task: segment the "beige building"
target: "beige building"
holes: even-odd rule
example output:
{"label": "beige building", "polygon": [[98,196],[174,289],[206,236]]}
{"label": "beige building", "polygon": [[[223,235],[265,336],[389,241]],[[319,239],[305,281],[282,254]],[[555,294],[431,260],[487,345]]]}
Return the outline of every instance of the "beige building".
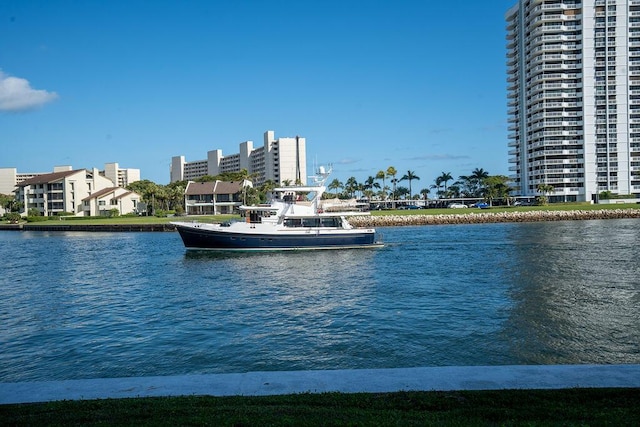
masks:
{"label": "beige building", "polygon": [[138,209],[141,197],[136,193],[120,187],[110,187],[95,192],[86,197],[82,200],[83,204],[83,212],[85,216],[107,216],[113,209],[117,209],[119,215],[134,213],[139,213]]}
{"label": "beige building", "polygon": [[111,179],[116,186],[124,188],[133,182],[140,181],[140,169],[131,169],[133,168],[124,169],[120,168],[118,163],[106,163],[104,170],[100,172],[101,175]]}
{"label": "beige building", "polygon": [[80,216],[102,215],[114,208],[118,208],[120,214],[134,213],[141,196],[120,188],[114,188],[114,184],[109,178],[103,177],[95,167],[92,171],[84,169],[60,171],[47,174],[40,174],[18,183],[16,193],[17,199],[23,203],[23,210],[21,214],[26,215],[30,209],[37,209],[44,217],[64,213]]}
{"label": "beige building", "polygon": [[[114,186],[125,187],[132,183],[140,180],[140,169],[121,169],[117,163],[106,163],[104,170],[100,171],[99,174],[111,180]],[[4,194],[9,195],[13,194],[19,184],[27,180],[35,177],[41,175],[49,174],[49,172],[35,173],[19,173],[16,168],[0,168],[0,194]],[[54,173],[73,170],[71,166],[57,166],[52,169]]]}
{"label": "beige building", "polygon": [[172,158],[170,176],[170,181],[194,180],[205,175],[215,176],[227,172],[238,172],[243,169],[247,170],[249,174],[255,176],[254,184],[259,185],[268,180],[273,181],[279,185],[286,181],[293,183],[298,182],[306,185],[306,139],[301,137],[283,137],[276,139],[273,131],[266,131],[264,135],[264,143],[263,147],[253,148],[253,141],[246,141],[239,144],[240,152],[235,154],[224,156],[221,149],[208,151],[206,160],[186,162],[184,156],[176,156]]}

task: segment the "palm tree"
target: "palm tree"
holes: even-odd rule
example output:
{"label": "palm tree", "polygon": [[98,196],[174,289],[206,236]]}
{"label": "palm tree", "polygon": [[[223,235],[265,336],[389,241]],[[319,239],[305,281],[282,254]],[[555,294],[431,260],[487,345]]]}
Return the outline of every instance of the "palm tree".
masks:
{"label": "palm tree", "polygon": [[392,203],[394,210],[395,208],[396,189],[397,179],[395,177],[397,173],[397,171],[393,166],[389,166],[387,169],[386,173],[387,177],[393,178],[390,180],[393,184]]}
{"label": "palm tree", "polygon": [[440,180],[444,185],[444,191],[446,194],[447,190],[447,183],[448,181],[453,179],[451,173],[447,172],[442,172],[442,173],[439,178]]}
{"label": "palm tree", "polygon": [[345,190],[352,198],[355,197],[355,193],[358,189],[358,183],[355,177],[351,176],[353,177],[348,178],[345,184],[344,188]]}
{"label": "palm tree", "polygon": [[[386,176],[385,171],[381,170],[377,172],[375,178],[378,180],[382,180],[383,184],[382,185],[382,189],[384,192],[386,187],[385,183],[385,180]],[[386,193],[385,191],[385,196],[382,200],[386,199]]]}
{"label": "palm tree", "polygon": [[375,188],[380,188],[380,185],[376,182],[376,178],[372,176],[369,176],[365,181],[363,184],[363,190],[372,190]]}
{"label": "palm tree", "polygon": [[428,193],[429,195],[430,191],[428,188],[424,188],[420,190],[420,194],[422,195],[425,202],[425,206],[426,208],[426,204],[428,197]]}
{"label": "palm tree", "polygon": [[337,179],[333,179],[329,185],[328,184],[328,189],[331,190],[335,190],[335,195],[337,198],[337,190],[343,188],[344,186],[342,182],[341,182]]}
{"label": "palm tree", "polygon": [[470,178],[473,183],[475,187],[475,195],[478,196],[482,193],[484,185],[484,181],[489,177],[489,173],[481,168],[477,168],[472,171]]}
{"label": "palm tree", "polygon": [[436,193],[439,199],[440,198],[443,196],[443,191],[441,190],[442,184],[442,179],[440,176],[435,179],[435,185],[431,185],[432,190],[433,189],[437,189]]}
{"label": "palm tree", "polygon": [[396,190],[399,198],[407,199],[408,197],[410,200],[410,192],[408,188],[403,186],[398,186]]}
{"label": "palm tree", "polygon": [[543,194],[542,196],[538,197],[539,204],[546,205],[548,201],[548,194],[552,193],[554,191],[554,187],[551,185],[542,183],[537,186],[537,191]]}
{"label": "palm tree", "polygon": [[412,180],[420,180],[420,176],[419,178],[415,173],[415,172],[408,170],[406,174],[400,179],[400,181],[407,180],[409,181],[409,193],[410,199],[412,196],[412,185],[411,187]]}

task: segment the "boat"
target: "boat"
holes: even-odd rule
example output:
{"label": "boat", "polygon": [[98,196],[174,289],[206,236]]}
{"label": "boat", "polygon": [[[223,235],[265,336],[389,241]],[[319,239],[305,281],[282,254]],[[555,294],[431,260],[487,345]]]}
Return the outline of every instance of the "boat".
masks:
{"label": "boat", "polygon": [[238,207],[244,219],[224,223],[178,222],[171,222],[176,228],[187,250],[249,251],[339,249],[356,248],[383,248],[383,243],[377,240],[376,230],[372,228],[355,228],[348,222],[347,217],[371,214],[361,206],[336,199],[322,200],[328,178],[331,172],[320,167],[316,175],[310,177],[314,184],[278,187],[272,190],[269,202],[265,204]]}

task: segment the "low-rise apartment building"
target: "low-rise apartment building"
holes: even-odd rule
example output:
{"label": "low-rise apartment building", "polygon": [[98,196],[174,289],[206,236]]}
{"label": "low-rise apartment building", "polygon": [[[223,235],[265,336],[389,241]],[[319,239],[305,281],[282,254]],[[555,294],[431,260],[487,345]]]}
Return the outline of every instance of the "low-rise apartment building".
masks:
{"label": "low-rise apartment building", "polygon": [[[60,171],[47,174],[40,174],[19,183],[15,192],[17,198],[23,205],[21,214],[26,215],[30,209],[37,209],[41,215],[48,216],[66,213],[78,216],[104,215],[112,209],[117,208],[120,214],[135,213],[141,196],[121,188],[114,188],[114,184],[109,178],[103,177],[95,167],[92,171],[85,169]],[[95,206],[91,203],[95,201]]]}
{"label": "low-rise apartment building", "polygon": [[[0,169],[0,194],[10,195],[14,193],[18,184],[35,177],[41,175],[49,174],[51,172],[18,172],[17,168],[11,168],[5,167]],[[105,167],[99,174],[111,180],[114,186],[125,187],[132,183],[140,180],[140,169],[124,169],[120,168],[118,163],[105,163]],[[53,172],[61,172],[73,170],[71,166],[57,166],[53,168]]]}

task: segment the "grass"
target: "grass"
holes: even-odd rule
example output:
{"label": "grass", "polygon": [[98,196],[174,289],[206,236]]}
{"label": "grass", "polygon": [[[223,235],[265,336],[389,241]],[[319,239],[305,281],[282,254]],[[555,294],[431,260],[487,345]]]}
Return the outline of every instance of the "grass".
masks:
{"label": "grass", "polygon": [[146,426],[204,425],[227,426],[417,426],[517,425],[540,426],[598,425],[629,426],[640,425],[640,389],[505,390],[491,391],[364,393],[346,394],[334,393],[252,397],[174,397],[69,401],[29,404],[0,405],[0,425],[101,425],[118,426],[125,425]]}
{"label": "grass", "polygon": [[[545,206],[499,207],[494,207],[487,209],[472,208],[462,209],[451,209],[443,208],[407,210],[383,210],[370,212],[374,216],[401,215],[427,215],[481,213],[517,212],[550,210],[556,211],[565,210],[590,210],[613,209],[640,209],[640,205],[635,203],[619,204],[607,204],[599,205],[573,203],[571,204],[552,204]],[[100,217],[69,219],[62,219],[55,217],[49,220],[33,223],[37,225],[67,225],[71,224],[94,225],[133,224],[162,224],[174,221],[191,221],[196,220],[200,222],[222,222],[234,219],[240,219],[240,215],[205,215],[203,216],[167,217],[160,218],[153,216],[127,217],[116,217],[112,218]]]}

